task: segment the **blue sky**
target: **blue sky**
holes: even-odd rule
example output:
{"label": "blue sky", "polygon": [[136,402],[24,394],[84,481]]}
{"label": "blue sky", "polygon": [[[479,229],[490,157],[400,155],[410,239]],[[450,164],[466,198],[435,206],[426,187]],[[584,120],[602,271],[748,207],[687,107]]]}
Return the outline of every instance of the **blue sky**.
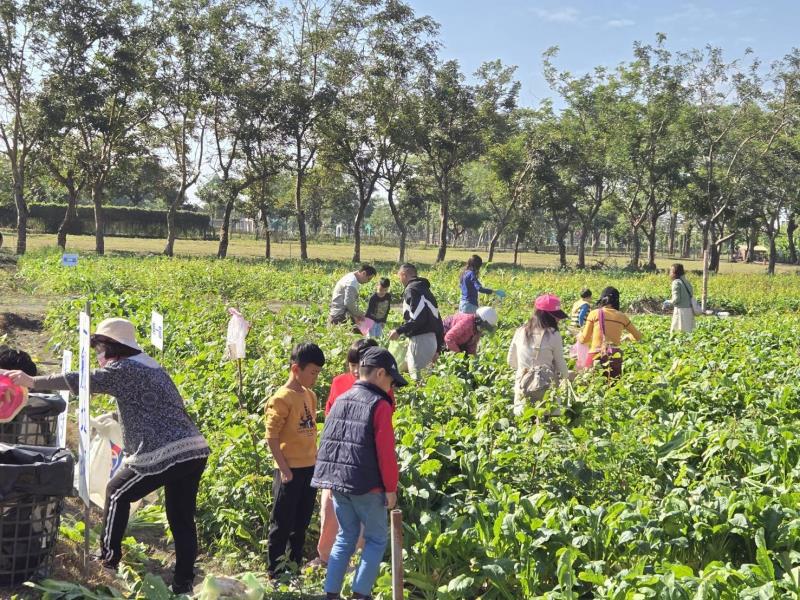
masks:
{"label": "blue sky", "polygon": [[517,76],[523,84],[520,100],[523,105],[537,105],[540,99],[553,96],[541,74],[541,53],[555,44],[561,48],[556,66],[577,73],[585,72],[598,65],[613,66],[631,57],[633,41],[654,42],[657,31],[667,34],[667,46],[673,50],[686,50],[712,44],[723,48],[728,58],[740,57],[749,46],[764,63],[780,58],[794,46],[800,46],[800,1],[764,0],[760,2],[738,0],[693,2],[669,1],[623,1],[479,0],[407,0],[417,13],[431,15],[440,25],[441,57],[458,59],[466,73],[472,73],[484,61],[499,58],[505,63],[518,65]]}

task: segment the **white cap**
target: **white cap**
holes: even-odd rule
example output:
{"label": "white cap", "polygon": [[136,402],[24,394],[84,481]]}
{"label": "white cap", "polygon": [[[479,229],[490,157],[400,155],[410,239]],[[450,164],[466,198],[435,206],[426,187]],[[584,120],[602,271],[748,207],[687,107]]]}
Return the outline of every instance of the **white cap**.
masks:
{"label": "white cap", "polygon": [[136,333],[134,325],[128,320],[123,318],[110,318],[104,320],[98,324],[94,335],[104,336],[133,349],[143,351],[136,340]]}
{"label": "white cap", "polygon": [[476,316],[486,323],[492,327],[496,327],[498,322],[498,315],[496,311],[493,307],[486,306],[478,308],[476,312]]}

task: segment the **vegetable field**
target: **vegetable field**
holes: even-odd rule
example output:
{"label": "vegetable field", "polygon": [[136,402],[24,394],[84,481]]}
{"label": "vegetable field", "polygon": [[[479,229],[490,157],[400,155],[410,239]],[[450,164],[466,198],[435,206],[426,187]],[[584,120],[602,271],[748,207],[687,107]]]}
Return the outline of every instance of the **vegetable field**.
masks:
{"label": "vegetable field", "polygon": [[[486,286],[508,290],[496,335],[483,341],[478,360],[443,355],[423,386],[399,393],[395,422],[401,471],[399,504],[404,513],[407,597],[412,599],[633,598],[788,598],[800,594],[800,434],[797,427],[800,388],[798,277],[717,275],[710,282],[710,304],[737,316],[700,318],[697,331],[687,337],[669,338],[669,318],[653,314],[632,315],[645,340],[627,346],[623,382],[609,387],[604,379],[589,373],[551,395],[571,409],[548,423],[536,425],[534,408],[517,419],[511,412],[513,374],[504,361],[513,330],[527,318],[536,294],[553,291],[569,305],[583,286],[598,290],[613,283],[621,290],[623,308],[655,306],[669,293],[667,276],[599,272],[583,274],[490,267],[482,274]],[[263,576],[271,495],[271,458],[263,440],[263,402],[284,382],[290,345],[302,339],[318,343],[329,358],[316,391],[324,399],[331,378],[342,371],[352,337],[324,325],[330,288],[349,267],[343,263],[256,262],[132,257],[82,257],[78,268],[61,268],[56,254],[40,252],[20,260],[20,286],[63,297],[46,319],[56,349],[75,346],[78,309],[91,299],[95,319],[122,315],[136,322],[146,340],[151,309],[165,314],[165,353],[160,358],[179,386],[213,451],[201,488],[198,519],[207,573],[239,575],[254,597],[317,597],[321,592],[321,573],[306,571],[299,579],[270,583]],[[227,306],[237,306],[253,323],[244,380],[247,415],[237,406],[235,367],[222,361]],[[458,266],[453,263],[424,271],[446,314],[456,311]],[[125,596],[170,597],[158,580],[132,568],[120,585]],[[387,568],[378,580],[378,598],[389,598],[390,580]],[[66,597],[67,584],[46,583],[52,598]],[[205,592],[213,599],[214,581],[209,577]],[[385,263],[378,272],[393,273],[395,267]]]}

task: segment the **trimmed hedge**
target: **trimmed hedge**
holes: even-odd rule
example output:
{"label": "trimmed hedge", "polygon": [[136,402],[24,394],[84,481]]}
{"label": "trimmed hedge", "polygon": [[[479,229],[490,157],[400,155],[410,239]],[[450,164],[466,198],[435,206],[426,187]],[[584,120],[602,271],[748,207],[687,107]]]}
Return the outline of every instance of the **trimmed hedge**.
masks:
{"label": "trimmed hedge", "polygon": [[[159,238],[167,238],[167,211],[132,207],[106,206],[103,209],[105,220],[105,235],[113,236]],[[31,203],[29,207],[28,229],[35,232],[46,233],[57,233],[68,205],[51,203]],[[177,234],[178,238],[205,239],[214,234],[209,215],[190,211],[177,211],[176,216]],[[95,231],[94,222],[94,211],[92,206],[81,205],[77,206],[77,219],[73,221],[67,233],[75,235],[93,235]],[[16,210],[13,206],[0,206],[0,227],[16,227]]]}

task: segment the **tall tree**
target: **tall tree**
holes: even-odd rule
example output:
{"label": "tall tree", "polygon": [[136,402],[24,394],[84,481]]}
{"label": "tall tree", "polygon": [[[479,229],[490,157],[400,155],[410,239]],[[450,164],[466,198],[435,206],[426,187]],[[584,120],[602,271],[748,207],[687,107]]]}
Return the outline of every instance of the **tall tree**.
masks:
{"label": "tall tree", "polygon": [[569,168],[571,172],[570,178],[578,193],[574,202],[574,217],[579,221],[577,268],[586,268],[585,248],[594,223],[603,205],[614,193],[618,180],[612,155],[619,141],[618,130],[619,113],[618,106],[618,82],[609,76],[605,68],[599,67],[592,72],[578,78],[566,71],[559,72],[552,63],[558,52],[558,47],[552,47],[544,53],[544,75],[551,88],[560,95],[566,106],[558,121],[557,133],[563,144],[570,147],[570,160],[559,168]]}
{"label": "tall tree", "polygon": [[169,204],[167,215],[167,239],[163,254],[173,256],[176,234],[175,218],[177,210],[185,203],[187,191],[198,182],[204,163],[205,134],[208,120],[207,107],[208,85],[205,61],[209,53],[210,27],[208,21],[207,1],[203,0],[160,0],[157,26],[161,38],[158,51],[157,66],[157,93],[158,117],[153,124],[157,141],[164,149],[169,157],[172,169],[179,183]]}
{"label": "tall tree", "polygon": [[50,19],[53,50],[49,58],[52,72],[52,87],[59,90],[67,102],[68,118],[81,143],[80,151],[95,215],[95,249],[98,254],[104,254],[104,223],[103,208],[105,188],[110,174],[119,163],[129,157],[147,153],[142,128],[155,111],[151,92],[155,66],[154,59],[156,40],[155,30],[150,24],[153,16],[134,0],[66,0],[55,5]]}
{"label": "tall tree", "polygon": [[421,77],[421,124],[424,135],[421,144],[425,157],[424,165],[431,175],[436,185],[440,210],[439,219],[439,245],[436,262],[445,261],[448,244],[448,228],[450,221],[450,205],[458,179],[458,170],[479,155],[481,148],[480,126],[475,101],[475,92],[472,86],[467,85],[456,61],[449,61],[430,70]]}
{"label": "tall tree", "polygon": [[0,139],[2,143],[2,151],[8,159],[17,217],[17,240],[16,253],[21,255],[26,252],[28,207],[25,195],[25,179],[30,155],[37,141],[35,100],[40,88],[44,64],[42,60],[43,53],[45,22],[42,3],[34,1],[1,0],[0,5]]}

